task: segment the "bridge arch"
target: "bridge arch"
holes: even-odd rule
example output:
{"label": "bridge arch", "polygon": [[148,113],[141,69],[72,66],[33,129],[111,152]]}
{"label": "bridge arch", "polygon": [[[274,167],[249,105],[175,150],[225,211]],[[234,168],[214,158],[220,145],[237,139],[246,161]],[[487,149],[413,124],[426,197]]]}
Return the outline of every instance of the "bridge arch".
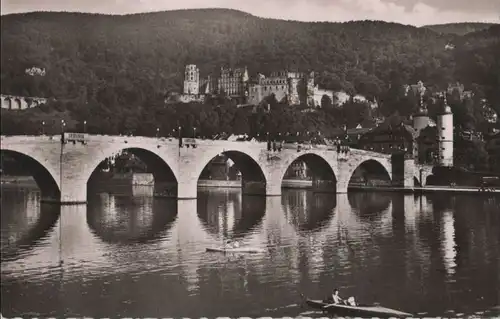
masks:
{"label": "bridge arch", "polygon": [[[111,174],[107,170],[111,165],[105,163],[111,161],[111,158],[115,159],[122,155],[128,161],[138,159],[147,167],[145,173],[151,173],[154,178],[154,195],[162,197],[177,197],[177,190],[178,178],[175,160],[163,155],[160,148],[155,145],[143,144],[145,145],[132,145],[129,147],[110,148],[95,157],[86,157],[85,169],[81,179],[86,182],[88,187],[96,182],[109,180]],[[121,171],[122,174],[126,174],[126,171]]]}
{"label": "bridge arch", "polygon": [[1,99],[1,108],[11,110],[11,98],[7,96],[2,96]]}
{"label": "bridge arch", "polygon": [[370,158],[364,160],[360,162],[350,170],[348,174],[347,185],[349,187],[383,186],[390,186],[392,179],[392,169],[389,163],[385,161],[381,161],[375,158]]}
{"label": "bridge arch", "polygon": [[21,110],[22,108],[22,100],[19,98],[13,98],[13,100],[11,100],[11,109],[16,110]]}
{"label": "bridge arch", "polygon": [[[334,169],[326,159],[322,156],[313,152],[306,153],[302,153],[295,156],[288,160],[283,171],[279,182],[283,185],[283,179],[288,178],[299,177],[296,179],[304,179],[312,181],[312,190],[318,192],[329,192],[336,193],[337,177]],[[293,171],[298,171],[303,176],[296,176],[297,174]]]}
{"label": "bridge arch", "polygon": [[195,171],[195,176],[197,176],[197,181],[206,177],[210,170],[209,166],[218,158],[224,157],[230,160],[233,164],[234,170],[241,173],[237,178],[233,178],[233,180],[241,181],[242,188],[244,194],[257,194],[261,195],[266,194],[267,176],[268,175],[264,168],[259,163],[259,158],[250,152],[234,149],[229,149],[221,152],[204,154],[204,158],[199,160],[199,165]]}
{"label": "bridge arch", "polygon": [[[0,151],[2,159],[2,169],[8,173],[11,169],[14,174],[19,175],[25,173],[31,174],[38,186],[42,194],[42,200],[51,200],[58,201],[61,196],[59,174],[55,169],[55,168],[45,163],[43,159],[36,156],[36,152],[30,152],[29,156],[26,152],[2,147]],[[9,165],[9,159],[13,161]],[[12,168],[7,166],[12,165]]]}

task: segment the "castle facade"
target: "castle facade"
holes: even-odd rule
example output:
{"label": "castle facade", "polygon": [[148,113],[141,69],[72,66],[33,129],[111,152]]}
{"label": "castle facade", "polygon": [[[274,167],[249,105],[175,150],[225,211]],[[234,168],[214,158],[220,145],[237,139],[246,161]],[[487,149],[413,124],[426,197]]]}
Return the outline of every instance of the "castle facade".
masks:
{"label": "castle facade", "polygon": [[200,71],[195,64],[190,64],[185,66],[183,94],[179,95],[177,100],[181,102],[203,102],[207,95],[223,94],[232,99],[236,99],[245,104],[258,105],[266,98],[274,94],[278,102],[285,102],[289,105],[306,105],[310,107],[317,107],[321,106],[321,100],[325,94],[333,99],[334,92],[332,91],[319,89],[314,83],[314,71],[307,74],[303,72],[293,72],[285,70],[271,73],[268,77],[259,73],[255,78],[251,79],[248,72],[247,67],[233,69],[221,67],[219,75],[215,78],[209,76],[205,79],[200,78]]}

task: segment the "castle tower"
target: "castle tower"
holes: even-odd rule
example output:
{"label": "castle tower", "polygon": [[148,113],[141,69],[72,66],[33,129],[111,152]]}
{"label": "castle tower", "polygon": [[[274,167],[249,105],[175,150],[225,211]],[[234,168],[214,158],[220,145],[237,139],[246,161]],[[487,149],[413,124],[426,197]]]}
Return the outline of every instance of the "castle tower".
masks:
{"label": "castle tower", "polygon": [[199,93],[199,70],[196,65],[192,64],[188,64],[190,65],[186,65],[185,71],[184,90],[184,94],[191,95],[198,95]]}
{"label": "castle tower", "polygon": [[449,167],[453,166],[454,136],[453,114],[449,105],[447,104],[446,93],[444,93],[444,100],[443,109],[438,113],[437,120],[438,155],[439,155],[438,161],[439,165]]}
{"label": "castle tower", "polygon": [[314,81],[315,75],[314,71],[312,71],[307,78],[306,98],[306,102],[309,107],[314,107],[315,105],[314,101],[315,83]]}
{"label": "castle tower", "polygon": [[242,82],[246,84],[249,80],[249,75],[248,71],[247,66],[245,66],[242,76]]}
{"label": "castle tower", "polygon": [[288,79],[288,103],[290,106],[295,105],[299,105],[300,103],[299,88],[298,89],[299,83],[299,78],[293,75],[289,75],[287,81]]}
{"label": "castle tower", "polygon": [[428,111],[423,101],[423,95],[421,95],[420,98],[420,106],[416,113],[413,117],[413,127],[418,133],[420,136],[420,132],[429,125],[429,120]]}

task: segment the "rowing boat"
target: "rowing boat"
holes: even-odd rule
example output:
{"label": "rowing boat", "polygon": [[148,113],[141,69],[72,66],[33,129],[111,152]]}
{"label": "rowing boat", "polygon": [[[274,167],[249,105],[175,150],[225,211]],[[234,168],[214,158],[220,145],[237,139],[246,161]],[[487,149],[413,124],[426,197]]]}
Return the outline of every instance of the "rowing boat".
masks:
{"label": "rowing boat", "polygon": [[225,248],[213,247],[211,248],[206,248],[207,253],[208,252],[212,252],[231,253],[264,253],[265,251],[264,249],[248,247],[229,248]]}
{"label": "rowing boat", "polygon": [[358,317],[364,317],[362,318],[370,317],[387,318],[391,317],[402,318],[411,317],[412,314],[376,305],[364,305],[352,306],[337,304],[330,304],[321,300],[313,300],[306,297],[305,302],[308,306],[316,309],[325,311],[331,314],[339,316]]}

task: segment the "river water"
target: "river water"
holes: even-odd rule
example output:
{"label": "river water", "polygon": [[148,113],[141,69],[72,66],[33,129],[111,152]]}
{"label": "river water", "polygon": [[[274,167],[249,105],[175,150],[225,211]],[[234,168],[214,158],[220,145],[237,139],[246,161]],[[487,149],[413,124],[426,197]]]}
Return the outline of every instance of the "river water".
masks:
{"label": "river water", "polygon": [[[386,193],[315,194],[304,190],[286,190],[282,197],[242,196],[239,190],[208,189],[199,191],[199,200],[179,201],[153,198],[150,188],[125,187],[108,192],[90,193],[88,206],[61,207],[40,203],[40,195],[36,189],[3,188],[1,199],[1,312],[3,316],[40,316],[140,317],[293,316],[322,317],[321,313],[314,312],[301,304],[300,293],[320,300],[337,287],[343,296],[355,296],[361,303],[375,303],[423,316],[465,317],[470,316],[488,317],[499,315],[500,297],[500,199],[478,196],[437,194],[420,196]],[[206,248],[220,245],[224,238],[236,238],[245,246],[266,248],[265,254],[227,255],[205,252]]]}

